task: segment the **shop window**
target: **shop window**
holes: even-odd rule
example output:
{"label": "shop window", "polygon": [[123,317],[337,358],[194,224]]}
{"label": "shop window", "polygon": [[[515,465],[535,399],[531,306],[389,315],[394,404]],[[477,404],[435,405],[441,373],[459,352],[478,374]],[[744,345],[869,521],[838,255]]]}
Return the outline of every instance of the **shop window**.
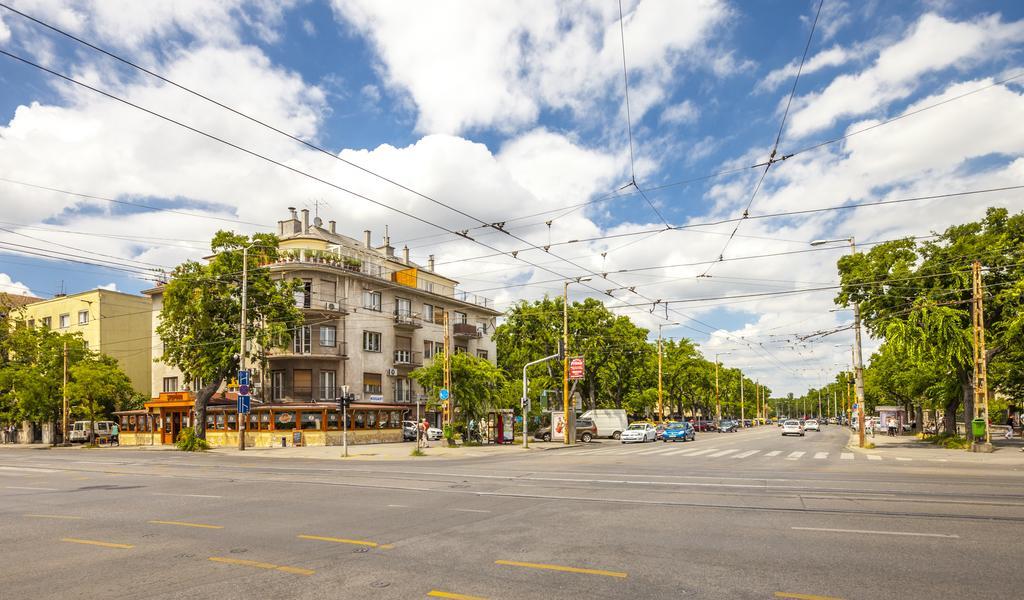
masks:
{"label": "shop window", "polygon": [[375,429],[377,422],[377,411],[366,411],[366,428],[371,429]]}
{"label": "shop window", "polygon": [[207,414],[206,419],[206,430],[215,430],[215,417],[211,414]]}
{"label": "shop window", "polygon": [[401,424],[402,411],[391,411],[390,416],[390,427],[395,429],[400,428]]}
{"label": "shop window", "polygon": [[222,413],[215,415],[215,430],[225,430],[225,415]]}
{"label": "shop window", "polygon": [[271,428],[271,416],[269,412],[260,412],[259,415],[259,429],[265,431],[269,431]]}
{"label": "shop window", "polygon": [[227,430],[232,431],[237,431],[237,422],[236,417],[237,417],[235,413],[228,413],[226,416]]}
{"label": "shop window", "polygon": [[335,411],[329,411],[327,414],[327,430],[336,430],[340,429],[339,413]]}
{"label": "shop window", "polygon": [[289,430],[294,429],[296,413],[293,411],[274,412],[274,430]]}
{"label": "shop window", "polygon": [[322,429],[322,413],[318,411],[319,412],[301,412],[301,429],[306,430],[318,430]]}
{"label": "shop window", "polygon": [[361,429],[365,427],[365,417],[366,413],[363,411],[356,411],[354,414],[354,423],[353,428],[357,429]]}

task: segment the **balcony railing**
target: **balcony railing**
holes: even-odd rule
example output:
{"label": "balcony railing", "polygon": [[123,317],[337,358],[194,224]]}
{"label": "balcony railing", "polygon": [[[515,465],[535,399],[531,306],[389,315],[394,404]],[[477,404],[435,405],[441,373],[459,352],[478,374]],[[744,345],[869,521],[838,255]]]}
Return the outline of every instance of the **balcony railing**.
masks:
{"label": "balcony railing", "polygon": [[298,347],[293,343],[285,347],[268,349],[267,354],[268,358],[299,358],[303,357],[316,358],[348,358],[347,343],[343,341],[336,341],[334,346],[322,346],[318,344],[318,340],[311,340],[312,343],[307,347]]}
{"label": "balcony railing", "polygon": [[417,367],[422,366],[423,362],[422,357],[422,352],[407,350],[396,350],[394,353],[394,363],[396,367]]}
{"label": "balcony railing", "polygon": [[294,401],[317,402],[327,402],[334,403],[341,393],[340,386],[268,386],[261,400],[266,401]]}
{"label": "balcony railing", "polygon": [[419,316],[413,314],[408,312],[396,311],[394,314],[395,327],[415,328],[414,329],[422,327],[422,322]]}
{"label": "balcony railing", "polygon": [[453,335],[458,338],[469,339],[474,339],[482,337],[482,333],[476,325],[468,323],[457,323],[453,325]]}

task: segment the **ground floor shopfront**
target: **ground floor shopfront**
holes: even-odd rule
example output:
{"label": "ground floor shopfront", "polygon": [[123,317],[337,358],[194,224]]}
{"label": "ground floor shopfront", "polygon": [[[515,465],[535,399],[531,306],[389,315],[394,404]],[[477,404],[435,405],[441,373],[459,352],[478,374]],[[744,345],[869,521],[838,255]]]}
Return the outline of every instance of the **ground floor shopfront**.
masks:
{"label": "ground floor shopfront", "polygon": [[[402,442],[402,421],[416,419],[416,406],[376,403],[354,404],[347,410],[347,420],[343,427],[337,405],[333,403],[273,403],[253,406],[244,424],[246,446],[252,447],[275,447],[305,445],[342,445],[343,430],[347,430],[348,444]],[[183,428],[192,427],[195,421],[194,400],[191,393],[163,394],[140,410],[115,412],[119,424],[121,445],[169,445],[174,443]],[[214,447],[233,447],[238,445],[239,429],[235,401],[229,398],[210,401],[206,417],[206,440]]]}

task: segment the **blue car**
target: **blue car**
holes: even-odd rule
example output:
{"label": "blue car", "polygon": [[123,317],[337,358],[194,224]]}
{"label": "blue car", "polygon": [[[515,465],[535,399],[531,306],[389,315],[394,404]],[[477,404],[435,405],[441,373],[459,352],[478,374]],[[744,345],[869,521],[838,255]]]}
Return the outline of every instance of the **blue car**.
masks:
{"label": "blue car", "polygon": [[688,441],[695,441],[695,430],[691,424],[687,422],[681,422],[679,423],[669,423],[662,434],[662,442]]}

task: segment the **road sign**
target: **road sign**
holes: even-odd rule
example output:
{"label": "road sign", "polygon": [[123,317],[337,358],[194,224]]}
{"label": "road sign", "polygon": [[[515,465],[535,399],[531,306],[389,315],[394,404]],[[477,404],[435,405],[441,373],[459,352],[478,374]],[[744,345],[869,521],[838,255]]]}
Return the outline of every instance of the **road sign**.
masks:
{"label": "road sign", "polygon": [[439,396],[440,400],[448,400],[450,396],[449,390],[446,388],[442,388],[439,393]]}
{"label": "road sign", "polygon": [[238,414],[247,414],[250,412],[251,402],[251,397],[247,395],[238,395],[237,410]]}
{"label": "road sign", "polygon": [[584,378],[585,366],[584,359],[581,357],[577,357],[569,360],[569,380],[581,380]]}
{"label": "road sign", "polygon": [[245,384],[240,384],[238,390],[238,394],[242,396],[248,396],[250,393],[249,385]]}
{"label": "road sign", "polygon": [[248,386],[250,382],[250,374],[249,370],[239,370],[237,380],[239,386]]}

